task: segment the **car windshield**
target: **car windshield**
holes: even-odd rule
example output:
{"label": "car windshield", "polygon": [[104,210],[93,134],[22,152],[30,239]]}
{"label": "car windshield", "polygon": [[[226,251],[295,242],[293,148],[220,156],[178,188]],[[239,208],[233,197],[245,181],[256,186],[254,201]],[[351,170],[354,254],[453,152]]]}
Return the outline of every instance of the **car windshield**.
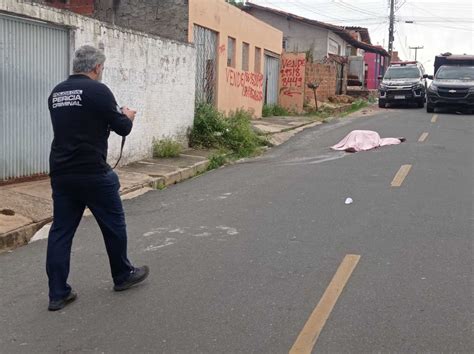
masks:
{"label": "car windshield", "polygon": [[438,71],[436,75],[436,79],[443,79],[464,80],[474,80],[474,66],[442,66]]}
{"label": "car windshield", "polygon": [[418,78],[422,75],[420,75],[420,70],[416,67],[390,67],[386,73],[384,77],[384,79],[388,80],[393,79],[411,79]]}

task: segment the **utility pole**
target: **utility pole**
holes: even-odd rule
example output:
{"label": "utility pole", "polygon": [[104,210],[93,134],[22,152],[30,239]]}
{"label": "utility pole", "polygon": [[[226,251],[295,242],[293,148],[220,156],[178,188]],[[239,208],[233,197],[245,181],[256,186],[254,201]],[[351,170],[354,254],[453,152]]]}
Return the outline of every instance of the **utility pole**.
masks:
{"label": "utility pole", "polygon": [[393,51],[394,33],[394,29],[395,15],[394,16],[395,8],[395,0],[390,0],[390,14],[389,21],[390,19],[389,26],[389,32],[388,47],[388,51],[390,56],[389,61],[391,61],[391,59]]}
{"label": "utility pole", "polygon": [[410,49],[414,49],[415,51],[415,61],[417,61],[417,51],[420,49],[424,49],[424,46],[418,46],[416,47],[409,47]]}

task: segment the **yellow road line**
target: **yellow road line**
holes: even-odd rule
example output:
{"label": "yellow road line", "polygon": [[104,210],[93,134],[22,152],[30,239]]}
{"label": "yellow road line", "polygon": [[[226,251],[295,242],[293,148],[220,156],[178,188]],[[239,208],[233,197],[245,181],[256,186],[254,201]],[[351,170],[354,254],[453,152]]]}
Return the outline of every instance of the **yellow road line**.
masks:
{"label": "yellow road line", "polygon": [[418,140],[418,142],[424,142],[428,136],[430,134],[426,132],[425,132],[423,133],[422,133]]}
{"label": "yellow road line", "polygon": [[405,178],[408,174],[412,166],[413,165],[402,165],[395,176],[391,183],[391,186],[394,187],[400,187],[402,184]]}
{"label": "yellow road line", "polygon": [[436,114],[432,116],[431,122],[434,123],[437,121],[438,115]]}
{"label": "yellow road line", "polygon": [[352,273],[359,261],[361,255],[352,255],[350,254],[345,256],[319,302],[313,311],[289,352],[291,354],[310,354],[329,316]]}

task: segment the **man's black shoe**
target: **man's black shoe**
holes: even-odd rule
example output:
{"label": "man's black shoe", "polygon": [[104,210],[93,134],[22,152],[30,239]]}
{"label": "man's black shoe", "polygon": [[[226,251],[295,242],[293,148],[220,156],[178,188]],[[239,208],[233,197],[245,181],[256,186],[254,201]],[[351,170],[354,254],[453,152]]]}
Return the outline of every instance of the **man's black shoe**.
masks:
{"label": "man's black shoe", "polygon": [[65,298],[58,300],[49,302],[48,310],[51,311],[57,311],[62,309],[67,305],[77,299],[77,294],[73,291],[71,291]]}
{"label": "man's black shoe", "polygon": [[135,285],[145,280],[147,277],[149,273],[149,267],[147,266],[142,266],[131,271],[129,278],[122,283],[121,284],[117,284],[114,286],[114,290],[117,291],[121,291],[126,290]]}

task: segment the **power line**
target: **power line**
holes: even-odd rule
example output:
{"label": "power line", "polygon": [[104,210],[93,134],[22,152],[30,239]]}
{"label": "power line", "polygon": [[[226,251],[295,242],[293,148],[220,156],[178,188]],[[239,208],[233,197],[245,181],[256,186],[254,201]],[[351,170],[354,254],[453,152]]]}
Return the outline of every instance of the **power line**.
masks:
{"label": "power line", "polygon": [[369,11],[368,11],[346,3],[341,0],[339,1],[341,2],[334,2],[335,5],[341,7],[354,11],[368,15],[375,16],[379,15],[373,12]]}
{"label": "power line", "polygon": [[[316,18],[324,17],[329,19],[335,22],[345,23],[350,22],[350,23],[363,22],[366,24],[379,24],[382,19],[385,19],[385,16],[372,16],[369,18],[344,18],[331,16],[319,10],[321,9],[319,7],[317,11],[316,10],[304,4],[300,1],[294,0],[296,2],[285,2],[285,4],[290,5],[295,5],[298,9],[302,9],[310,12],[318,16]],[[282,9],[274,4],[278,3],[276,2],[267,0],[265,3],[269,4],[280,10]],[[285,12],[288,12],[288,10],[281,10]]]}
{"label": "power line", "polygon": [[394,11],[397,11],[401,9],[407,2],[409,0],[404,0],[403,3],[397,6],[396,5],[396,10]]}
{"label": "power line", "polygon": [[400,43],[400,45],[402,49],[407,60],[410,58],[409,51],[407,44],[407,37],[403,29],[403,26],[398,26],[397,29],[396,33],[397,33]]}
{"label": "power line", "polygon": [[[436,28],[451,29],[455,30],[459,30],[471,32],[474,32],[474,29],[459,27],[448,26],[442,25],[436,25]],[[434,26],[421,23],[414,22],[413,24],[415,25],[427,27],[434,28],[432,27]]]}
{"label": "power line", "polygon": [[400,48],[402,49],[404,55],[407,60],[409,59],[409,56],[405,46],[403,43],[401,36],[401,35],[398,31],[397,34],[400,44]]}
{"label": "power line", "polygon": [[[299,1],[295,0],[297,4],[304,9],[305,9],[315,14],[316,14],[332,19],[339,21],[347,21],[344,19],[339,18],[331,16],[330,16],[326,14],[321,13],[321,11],[319,11],[317,12],[307,6],[303,4]],[[349,20],[348,18],[347,20]]]}

